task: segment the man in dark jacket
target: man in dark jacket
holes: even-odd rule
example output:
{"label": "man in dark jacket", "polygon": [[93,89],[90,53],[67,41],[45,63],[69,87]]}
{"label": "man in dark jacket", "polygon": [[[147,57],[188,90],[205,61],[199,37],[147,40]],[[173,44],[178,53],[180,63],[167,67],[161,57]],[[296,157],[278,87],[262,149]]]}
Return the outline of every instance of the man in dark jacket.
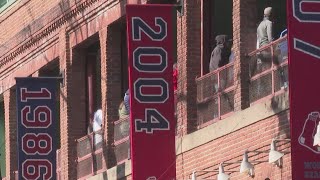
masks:
{"label": "man in dark jacket", "polygon": [[229,36],[225,35],[219,35],[215,37],[216,42],[216,46],[212,52],[211,55],[209,67],[210,72],[211,72],[229,63],[229,57],[231,53],[231,45],[232,40],[227,37]]}

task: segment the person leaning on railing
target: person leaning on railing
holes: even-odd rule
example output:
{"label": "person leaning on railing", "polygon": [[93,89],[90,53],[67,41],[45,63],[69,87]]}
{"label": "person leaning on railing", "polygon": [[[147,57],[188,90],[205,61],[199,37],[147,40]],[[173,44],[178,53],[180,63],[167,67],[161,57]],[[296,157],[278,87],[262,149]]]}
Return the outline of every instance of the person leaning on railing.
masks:
{"label": "person leaning on railing", "polygon": [[[231,39],[226,35],[219,35],[215,37],[216,42],[216,46],[213,50],[211,54],[209,66],[210,73],[218,69],[219,68],[224,66],[229,63],[230,55],[231,55],[232,39]],[[226,80],[222,78],[220,80],[220,87],[223,87],[225,84],[227,80]],[[218,84],[217,81],[214,85],[215,91],[216,92],[220,91],[219,90]]]}
{"label": "person leaning on railing", "polygon": [[101,143],[103,138],[102,139],[102,134],[103,118],[102,111],[103,110],[99,109],[94,113],[93,124],[94,140],[94,142],[96,146],[100,143]]}
{"label": "person leaning on railing", "polygon": [[[264,11],[264,18],[260,23],[257,29],[257,49],[267,45],[273,41],[273,31],[272,12],[272,7],[266,7]],[[264,62],[269,62],[271,59],[271,55],[270,51],[266,50],[264,50],[257,54],[258,58],[257,59],[257,64],[261,64]]]}
{"label": "person leaning on railing", "polygon": [[129,89],[128,89],[125,94],[124,96],[124,100],[122,101],[124,101],[124,105],[128,113],[130,113],[130,93]]}
{"label": "person leaning on railing", "polygon": [[119,119],[122,119],[128,117],[129,113],[126,108],[124,104],[124,101],[122,101],[119,106],[118,112],[119,114]]}
{"label": "person leaning on railing", "polygon": [[217,35],[215,39],[216,43],[216,47],[213,50],[211,54],[210,60],[209,67],[210,72],[214,71],[220,67],[222,67],[229,63],[229,58],[231,54],[232,39],[231,39],[226,35]]}
{"label": "person leaning on railing", "polygon": [[257,49],[261,48],[263,46],[267,45],[272,42],[273,38],[273,30],[272,13],[272,7],[268,7],[264,9],[264,18],[260,23],[257,29]]}

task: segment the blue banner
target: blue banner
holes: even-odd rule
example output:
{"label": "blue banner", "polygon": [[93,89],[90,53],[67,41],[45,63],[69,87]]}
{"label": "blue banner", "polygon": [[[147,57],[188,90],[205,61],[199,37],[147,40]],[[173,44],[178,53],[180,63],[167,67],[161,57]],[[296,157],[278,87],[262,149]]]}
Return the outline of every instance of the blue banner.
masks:
{"label": "blue banner", "polygon": [[56,108],[56,102],[57,78],[16,78],[17,106],[17,110],[18,158],[19,180],[56,180],[56,158],[57,142],[56,138],[57,129]]}

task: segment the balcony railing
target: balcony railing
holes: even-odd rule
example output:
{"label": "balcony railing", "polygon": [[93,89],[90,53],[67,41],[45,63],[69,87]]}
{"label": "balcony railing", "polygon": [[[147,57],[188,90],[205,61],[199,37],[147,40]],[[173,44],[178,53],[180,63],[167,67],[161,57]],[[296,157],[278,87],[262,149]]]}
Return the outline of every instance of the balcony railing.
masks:
{"label": "balcony railing", "polygon": [[[77,179],[85,179],[94,175],[102,172],[106,170],[106,164],[103,157],[103,154],[106,150],[105,146],[106,146],[104,137],[103,133],[103,129],[94,133],[94,132],[81,138],[77,140],[77,170],[78,174],[77,175]],[[130,157],[130,153],[129,126],[129,117],[114,121],[114,137],[113,148],[117,164],[121,164]]]}
{"label": "balcony railing", "polygon": [[77,173],[78,171],[77,178],[80,179],[84,179],[91,176],[99,173],[104,171],[106,169],[105,164],[103,158],[103,149],[104,143],[103,128],[102,130],[95,132],[89,134],[77,140]]}
{"label": "balcony railing", "polygon": [[234,73],[233,67],[235,66],[231,63],[225,66],[220,68],[201,77],[196,79],[197,87],[197,114],[198,114],[197,118],[198,128],[200,128],[217,121],[228,115],[234,111],[234,88],[235,90],[234,81]]}
{"label": "balcony railing", "polygon": [[268,45],[256,50],[249,54],[249,62],[250,84],[250,103],[258,102],[260,100],[267,97],[271,97],[286,90],[288,86],[288,61],[287,38],[286,36],[273,42]]}
{"label": "balcony railing", "polygon": [[114,141],[113,146],[114,144],[114,150],[117,164],[121,164],[122,163],[126,160],[130,158],[130,120],[129,116],[118,120],[114,122]]}

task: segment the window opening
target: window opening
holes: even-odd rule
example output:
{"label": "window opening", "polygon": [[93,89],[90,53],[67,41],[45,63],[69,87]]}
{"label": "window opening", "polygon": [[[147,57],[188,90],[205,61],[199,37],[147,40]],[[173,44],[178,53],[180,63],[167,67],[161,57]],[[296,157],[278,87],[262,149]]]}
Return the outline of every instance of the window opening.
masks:
{"label": "window opening", "polygon": [[216,37],[219,35],[227,35],[228,39],[232,39],[233,31],[232,13],[233,11],[233,0],[216,1],[208,0],[203,0],[203,56],[202,69],[203,75],[209,72],[209,65],[212,51],[216,46]]}

